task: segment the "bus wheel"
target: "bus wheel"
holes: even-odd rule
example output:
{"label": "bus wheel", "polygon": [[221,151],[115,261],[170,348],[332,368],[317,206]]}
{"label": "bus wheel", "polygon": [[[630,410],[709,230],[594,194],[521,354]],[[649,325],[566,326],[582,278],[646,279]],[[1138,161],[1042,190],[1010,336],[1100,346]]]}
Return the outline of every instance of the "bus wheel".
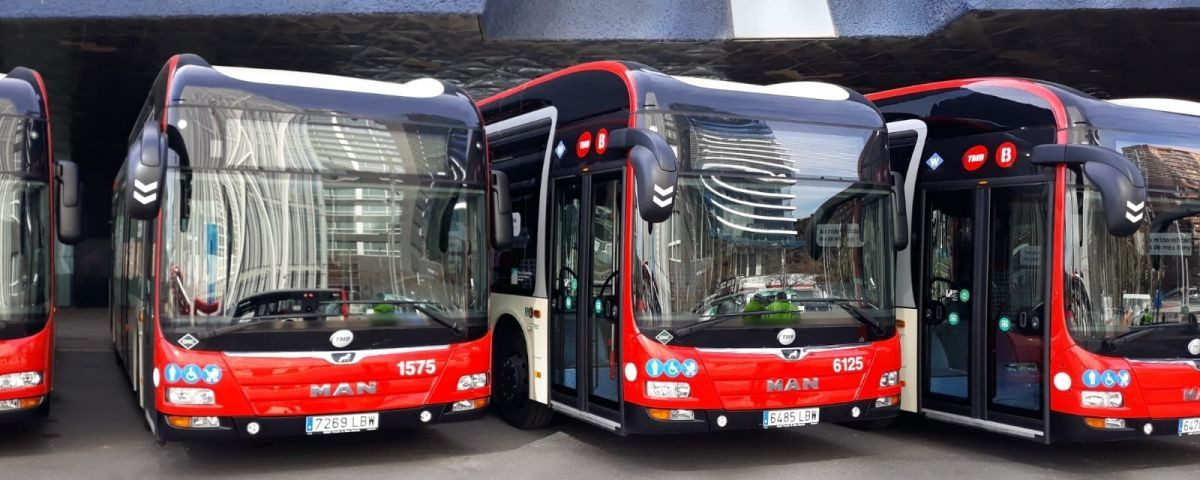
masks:
{"label": "bus wheel", "polygon": [[553,410],[529,398],[529,386],[528,363],[523,342],[517,345],[509,347],[506,352],[498,354],[495,360],[495,382],[493,386],[493,404],[507,423],[521,429],[532,429],[547,426],[553,415]]}

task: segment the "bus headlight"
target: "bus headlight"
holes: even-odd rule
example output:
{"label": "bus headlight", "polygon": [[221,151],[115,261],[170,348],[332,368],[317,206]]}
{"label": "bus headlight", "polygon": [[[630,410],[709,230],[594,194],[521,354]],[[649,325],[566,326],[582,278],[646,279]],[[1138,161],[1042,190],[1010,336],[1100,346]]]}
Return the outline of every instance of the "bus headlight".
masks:
{"label": "bus headlight", "polygon": [[177,405],[215,405],[215,394],[211,389],[203,388],[173,387],[167,389],[168,402]]}
{"label": "bus headlight", "polygon": [[673,399],[686,398],[690,396],[690,384],[683,382],[671,382],[649,381],[646,384],[646,396],[652,398]]}
{"label": "bus headlight", "polygon": [[1119,392],[1083,391],[1080,396],[1081,400],[1081,406],[1092,408],[1118,408],[1123,407],[1123,395]]}
{"label": "bus headlight", "polygon": [[894,386],[898,384],[898,371],[889,371],[882,374],[879,381],[879,385],[881,388],[890,387]]}
{"label": "bus headlight", "polygon": [[42,376],[40,372],[30,371],[0,375],[0,390],[23,388],[39,385],[42,381]]}
{"label": "bus headlight", "polygon": [[461,391],[482,388],[487,385],[487,373],[478,373],[476,374],[470,374],[461,376],[458,381],[457,390]]}

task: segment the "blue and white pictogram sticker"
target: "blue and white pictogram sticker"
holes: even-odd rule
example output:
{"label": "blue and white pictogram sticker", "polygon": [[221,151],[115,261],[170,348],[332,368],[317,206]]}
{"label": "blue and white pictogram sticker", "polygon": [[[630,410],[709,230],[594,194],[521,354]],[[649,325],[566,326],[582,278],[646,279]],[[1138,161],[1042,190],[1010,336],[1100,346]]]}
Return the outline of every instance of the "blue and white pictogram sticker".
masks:
{"label": "blue and white pictogram sticker", "polygon": [[183,368],[176,364],[170,363],[164,368],[164,376],[167,383],[178,383],[182,378],[183,372]]}
{"label": "blue and white pictogram sticker", "polygon": [[656,378],[662,375],[664,371],[664,366],[662,362],[658,359],[652,358],[647,361],[645,367],[645,371],[647,375],[652,378]]}
{"label": "blue and white pictogram sticker", "polygon": [[944,159],[936,153],[934,153],[925,162],[928,167],[932,170],[936,170],[944,163]]}
{"label": "blue and white pictogram sticker", "polygon": [[1101,375],[1095,370],[1089,369],[1084,372],[1082,376],[1082,381],[1085,386],[1089,388],[1096,388],[1100,384],[1101,380]]}
{"label": "blue and white pictogram sticker", "polygon": [[223,373],[218,365],[210,364],[202,368],[203,378],[204,382],[211,385],[218,383],[222,379]]}
{"label": "blue and white pictogram sticker", "polygon": [[1101,381],[1103,385],[1107,388],[1112,388],[1117,385],[1118,381],[1116,373],[1111,370],[1106,370],[1102,375]]}
{"label": "blue and white pictogram sticker", "polygon": [[669,359],[665,364],[665,372],[668,377],[673,378],[677,377],[683,372],[683,368],[681,364],[678,360],[674,359]]}
{"label": "blue and white pictogram sticker", "polygon": [[698,372],[698,363],[694,359],[685,359],[682,363],[683,375],[688,378],[694,377]]}
{"label": "blue and white pictogram sticker", "polygon": [[1131,375],[1129,371],[1123,369],[1116,372],[1119,387],[1124,388],[1128,387],[1131,383]]}
{"label": "blue and white pictogram sticker", "polygon": [[195,384],[201,381],[203,373],[200,367],[194,364],[188,364],[183,369],[183,381],[188,384]]}

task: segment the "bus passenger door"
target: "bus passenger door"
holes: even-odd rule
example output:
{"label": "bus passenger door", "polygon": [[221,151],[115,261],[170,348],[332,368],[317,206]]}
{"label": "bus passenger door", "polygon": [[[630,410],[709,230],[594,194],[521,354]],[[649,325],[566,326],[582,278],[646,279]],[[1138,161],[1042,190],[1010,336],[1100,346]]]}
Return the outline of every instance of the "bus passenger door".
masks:
{"label": "bus passenger door", "polygon": [[620,173],[577,175],[556,179],[553,184],[551,248],[551,344],[552,401],[586,415],[584,419],[595,423],[599,420],[613,428],[620,417],[620,394],[618,332],[620,273],[623,192]]}

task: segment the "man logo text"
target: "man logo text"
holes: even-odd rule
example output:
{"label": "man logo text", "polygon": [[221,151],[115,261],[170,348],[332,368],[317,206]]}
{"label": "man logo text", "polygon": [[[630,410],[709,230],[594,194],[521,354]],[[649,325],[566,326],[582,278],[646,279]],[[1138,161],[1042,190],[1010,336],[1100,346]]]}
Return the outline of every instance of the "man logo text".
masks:
{"label": "man logo text", "polygon": [[767,379],[767,392],[783,392],[817,390],[819,387],[819,378],[802,378],[800,379],[792,378],[786,379]]}
{"label": "man logo text", "polygon": [[314,398],[327,397],[352,396],[374,394],[377,392],[377,386],[375,381],[369,382],[357,382],[353,388],[350,383],[340,383],[335,386],[331,384],[314,384],[310,386],[310,396]]}

